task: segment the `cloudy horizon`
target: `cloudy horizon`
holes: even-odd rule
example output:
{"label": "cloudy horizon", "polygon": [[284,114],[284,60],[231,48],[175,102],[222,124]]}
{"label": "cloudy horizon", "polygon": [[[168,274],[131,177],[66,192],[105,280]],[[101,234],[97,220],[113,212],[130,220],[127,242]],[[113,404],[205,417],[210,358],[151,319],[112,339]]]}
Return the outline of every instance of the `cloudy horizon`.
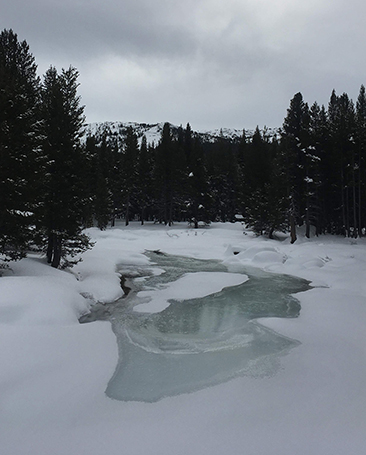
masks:
{"label": "cloudy horizon", "polygon": [[362,55],[362,46],[366,33],[363,21],[366,5],[358,0],[309,0],[305,2],[298,0],[203,0],[168,1],[164,0],[113,0],[14,0],[10,3],[2,4],[2,29],[13,29],[21,40],[27,40],[42,75],[51,64],[59,69],[72,65],[79,70],[80,93],[88,122],[115,121],[130,121],[152,123],[168,121],[174,124],[191,124],[193,129],[199,130],[229,127],[233,128],[276,127],[281,126],[291,98],[300,91],[308,103],[327,104],[333,88],[339,94],[346,92],[355,100],[362,84],[366,84],[366,62]]}

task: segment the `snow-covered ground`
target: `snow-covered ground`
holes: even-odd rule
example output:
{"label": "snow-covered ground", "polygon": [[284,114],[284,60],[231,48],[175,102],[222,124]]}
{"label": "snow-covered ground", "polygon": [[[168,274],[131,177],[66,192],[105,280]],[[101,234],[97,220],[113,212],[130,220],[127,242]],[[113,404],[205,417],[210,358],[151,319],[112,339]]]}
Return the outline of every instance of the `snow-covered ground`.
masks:
{"label": "snow-covered ground", "polygon": [[[366,239],[356,241],[328,236],[307,240],[302,237],[292,246],[287,239],[275,241],[244,234],[241,224],[214,224],[209,228],[195,231],[182,224],[169,228],[156,225],[141,226],[132,223],[128,228],[119,227],[102,232],[95,229],[88,230],[97,245],[83,255],[83,261],[70,272],[51,269],[42,258],[32,257],[13,264],[0,280],[0,453],[6,455],[102,455],[205,455],[268,455],[364,455],[366,445]],[[116,341],[109,322],[78,324],[78,317],[87,312],[94,301],[110,302],[121,296],[120,278],[116,271],[117,266],[130,268],[149,265],[143,252],[147,249],[204,259],[218,259],[224,261],[230,271],[238,270],[242,264],[259,267],[271,272],[291,274],[311,281],[315,288],[297,295],[302,307],[300,317],[293,319],[264,318],[260,323],[301,343],[281,359],[281,367],[274,376],[259,378],[244,376],[196,392],[163,399],[155,403],[125,402],[108,399],[104,392],[116,366],[118,355]],[[217,273],[211,287],[206,275],[183,277],[171,287],[172,295],[179,295],[179,286],[188,295],[216,292],[220,287],[235,284]],[[151,300],[151,311],[162,309],[170,297],[164,289]],[[202,286],[196,286],[198,277]]]}

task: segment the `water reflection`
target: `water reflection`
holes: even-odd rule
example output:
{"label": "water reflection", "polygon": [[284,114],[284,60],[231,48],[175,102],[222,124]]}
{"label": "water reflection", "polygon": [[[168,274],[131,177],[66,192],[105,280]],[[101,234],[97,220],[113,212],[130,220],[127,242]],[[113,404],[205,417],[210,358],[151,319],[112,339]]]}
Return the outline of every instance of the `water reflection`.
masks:
{"label": "water reflection", "polygon": [[[296,317],[300,310],[300,304],[289,294],[309,289],[308,283],[303,280],[287,276],[269,274],[253,268],[245,268],[249,281],[202,298],[177,302],[171,301],[171,305],[160,313],[148,314],[133,312],[132,307],[138,300],[138,295],[132,296],[114,307],[110,317],[118,341],[119,361],[115,372],[108,385],[106,392],[109,397],[120,400],[154,402],[164,397],[193,391],[225,381],[240,375],[265,376],[274,374],[279,366],[279,358],[299,343],[263,327],[255,322],[256,318],[265,316]],[[138,289],[154,287],[177,279],[185,273],[199,271],[221,271],[226,269],[218,262],[149,253],[150,259],[166,272],[158,276],[149,275],[144,282],[135,282]]]}

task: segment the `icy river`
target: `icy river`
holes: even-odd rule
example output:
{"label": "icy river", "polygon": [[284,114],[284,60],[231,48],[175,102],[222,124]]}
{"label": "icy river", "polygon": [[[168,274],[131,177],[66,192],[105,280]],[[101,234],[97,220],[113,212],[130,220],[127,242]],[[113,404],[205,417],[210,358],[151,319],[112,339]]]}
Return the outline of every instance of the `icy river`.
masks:
{"label": "icy river", "polygon": [[146,252],[152,264],[139,268],[120,265],[121,272],[127,280],[124,284],[132,288],[128,295],[112,304],[95,307],[92,314],[81,320],[85,322],[97,319],[110,320],[118,343],[119,359],[115,372],[106,389],[106,395],[115,400],[154,402],[166,397],[190,392],[227,381],[238,376],[266,377],[275,374],[280,366],[280,358],[298,345],[298,341],[284,337],[262,326],[257,318],[268,317],[288,318],[299,316],[301,306],[293,294],[309,289],[309,284],[304,280],[290,276],[267,273],[255,268],[245,267],[235,272],[246,276],[246,280],[240,285],[225,287],[220,291],[203,297],[184,300],[169,299],[169,307],[153,314],[137,310],[141,304],[146,305],[149,300],[147,294],[177,281],[187,274],[212,273],[213,281],[219,272],[230,273],[220,261],[202,260],[156,252]]}

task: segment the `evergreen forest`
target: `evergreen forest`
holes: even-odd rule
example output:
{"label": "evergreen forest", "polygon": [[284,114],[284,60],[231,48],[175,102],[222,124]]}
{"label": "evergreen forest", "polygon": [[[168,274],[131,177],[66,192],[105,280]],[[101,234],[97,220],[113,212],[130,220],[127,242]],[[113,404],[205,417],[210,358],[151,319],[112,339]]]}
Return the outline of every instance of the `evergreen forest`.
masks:
{"label": "evergreen forest", "polygon": [[213,140],[193,131],[190,125],[177,127],[165,122],[159,141],[150,143],[131,126],[127,126],[117,134],[106,126],[86,135],[84,109],[78,91],[78,70],[72,67],[59,70],[51,66],[41,79],[37,74],[37,65],[26,41],[19,41],[13,30],[3,30],[0,35],[0,257],[3,262],[25,257],[28,251],[42,251],[52,267],[69,266],[76,255],[92,245],[83,230],[94,225],[104,230],[122,218],[127,226],[131,220],[148,221],[170,225],[177,221],[187,221],[194,229],[214,221],[231,222],[241,219],[258,234],[273,237],[276,231],[290,232],[292,242],[296,241],[296,229],[304,225],[306,236],[328,234],[358,237],[365,234],[366,185],[366,87],[361,86],[357,100],[353,102],[346,93],[339,95],[333,89],[327,106],[307,103],[300,92],[291,98],[282,126],[273,133],[266,129],[243,133],[239,139],[221,134]]}

